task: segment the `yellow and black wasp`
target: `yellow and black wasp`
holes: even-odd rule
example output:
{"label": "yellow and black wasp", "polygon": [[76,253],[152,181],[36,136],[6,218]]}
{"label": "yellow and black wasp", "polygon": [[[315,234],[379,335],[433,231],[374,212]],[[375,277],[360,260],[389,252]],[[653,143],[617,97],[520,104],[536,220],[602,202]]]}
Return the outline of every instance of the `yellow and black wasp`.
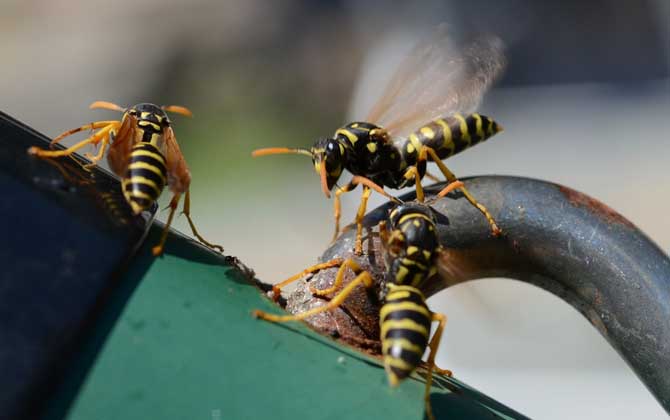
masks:
{"label": "yellow and black wasp", "polygon": [[[415,185],[418,199],[423,199],[421,180],[426,174],[426,164],[428,160],[435,162],[450,184],[458,179],[441,161],[501,132],[503,128],[490,118],[473,112],[480,103],[484,93],[500,75],[505,65],[502,42],[495,37],[480,37],[459,50],[451,42],[444,25],[440,25],[430,38],[418,44],[401,64],[382,95],[372,108],[364,122],[352,122],[337,130],[332,138],[321,138],[309,149],[276,147],[254,150],[253,156],[276,154],[302,154],[311,157],[325,195],[330,198],[330,192],[336,185],[334,206],[335,222],[335,237],[339,234],[340,194],[353,190],[359,184],[363,184],[363,193],[356,219],[357,229],[355,252],[361,254],[362,219],[371,188],[383,193],[383,187],[397,189]],[[498,235],[500,230],[486,208],[475,200],[463,186],[461,191],[467,200],[487,217],[494,235]],[[340,187],[336,184],[345,168],[355,176],[348,184]]]}
{"label": "yellow and black wasp", "polygon": [[[396,386],[416,370],[427,347],[431,349],[427,362],[426,390],[424,398],[428,417],[433,419],[430,397],[433,370],[451,376],[451,372],[435,367],[435,357],[446,322],[446,316],[429,310],[422,289],[428,279],[437,274],[437,260],[442,251],[432,209],[423,203],[408,204],[399,205],[390,213],[388,228],[386,222],[379,223],[381,241],[385,251],[386,272],[380,288],[380,300],[382,304],[379,314],[381,347],[384,366],[390,386]],[[295,315],[276,315],[254,310],[254,316],[273,322],[284,322],[302,320],[321,312],[333,310],[342,305],[350,294],[362,283],[368,289],[376,285],[370,273],[365,270],[352,258],[344,260],[336,259],[310,267],[273,288],[274,298],[278,299],[282,287],[306,275],[331,267],[340,267],[331,288],[318,290],[312,288],[312,293],[318,296],[325,296],[340,290],[347,268],[357,276],[326,304]],[[447,186],[445,194],[463,186],[462,182],[457,181]],[[430,335],[431,324],[435,321],[439,323],[431,340]]]}
{"label": "yellow and black wasp", "polygon": [[122,191],[126,201],[135,215],[149,208],[158,198],[167,184],[173,195],[169,205],[170,212],[159,242],[152,250],[155,256],[162,254],[170,226],[182,195],[184,195],[183,211],[194,235],[204,244],[223,253],[223,248],[207,241],[198,233],[190,215],[190,172],[178,144],[166,111],[192,117],[191,111],[184,107],[174,105],[161,107],[150,103],[141,103],[125,109],[111,102],[97,101],[90,105],[90,109],[101,108],[123,112],[121,120],[98,121],[66,131],[52,140],[51,147],[66,137],[85,130],[98,130],[88,138],[64,150],[48,150],[32,147],[28,150],[30,154],[45,158],[53,158],[67,156],[88,145],[100,146],[96,155],[85,154],[92,161],[84,167],[95,166],[107,151],[107,160],[112,171],[122,179]]}

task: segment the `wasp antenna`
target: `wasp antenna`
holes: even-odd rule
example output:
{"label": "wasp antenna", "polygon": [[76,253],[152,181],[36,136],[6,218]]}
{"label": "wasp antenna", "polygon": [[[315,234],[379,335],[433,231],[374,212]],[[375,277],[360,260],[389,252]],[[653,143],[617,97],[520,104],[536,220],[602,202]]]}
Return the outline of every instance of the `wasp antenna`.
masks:
{"label": "wasp antenna", "polygon": [[99,108],[112,110],[122,112],[126,111],[125,110],[125,109],[113,103],[105,101],[95,101],[88,107],[91,109],[99,109]]}
{"label": "wasp antenna", "polygon": [[180,114],[189,117],[193,117],[193,113],[187,108],[182,106],[174,105],[170,105],[168,106],[162,106],[162,109],[165,111]]}
{"label": "wasp antenna", "polygon": [[264,156],[268,155],[279,154],[299,154],[308,156],[312,158],[312,154],[310,150],[298,148],[273,147],[275,148],[267,148],[257,149],[252,152],[252,157]]}

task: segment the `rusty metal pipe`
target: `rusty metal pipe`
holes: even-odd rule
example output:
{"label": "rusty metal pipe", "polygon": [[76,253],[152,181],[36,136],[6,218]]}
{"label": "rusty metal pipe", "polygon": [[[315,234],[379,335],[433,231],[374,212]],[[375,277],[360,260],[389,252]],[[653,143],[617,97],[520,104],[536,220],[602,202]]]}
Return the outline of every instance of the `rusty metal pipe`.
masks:
{"label": "rusty metal pipe", "polygon": [[[670,413],[670,259],[662,250],[628,220],[600,202],[572,189],[544,181],[514,177],[484,176],[464,180],[472,194],[488,208],[504,232],[504,237],[492,238],[486,220],[458,193],[430,203],[439,215],[438,226],[441,242],[447,249],[439,262],[440,274],[431,279],[425,290],[428,296],[454,284],[485,277],[504,277],[516,279],[538,286],[556,295],[580,311],[618,352],[650,390],[666,411]],[[343,338],[352,344],[375,342],[378,336],[378,304],[373,293],[362,292],[353,296],[342,309],[309,320],[317,329]],[[354,230],[346,231],[322,256],[323,261],[336,257],[353,257],[372,272],[379,282],[384,270],[376,230],[371,230],[388,214],[391,204],[380,207],[365,216],[364,225],[369,228],[362,257],[352,256]],[[289,312],[301,312],[316,303],[304,282],[286,301]],[[320,288],[330,286],[335,270],[331,269],[317,274],[310,283]],[[428,187],[427,192],[436,193],[443,185]],[[406,201],[414,199],[413,193],[401,197]]]}

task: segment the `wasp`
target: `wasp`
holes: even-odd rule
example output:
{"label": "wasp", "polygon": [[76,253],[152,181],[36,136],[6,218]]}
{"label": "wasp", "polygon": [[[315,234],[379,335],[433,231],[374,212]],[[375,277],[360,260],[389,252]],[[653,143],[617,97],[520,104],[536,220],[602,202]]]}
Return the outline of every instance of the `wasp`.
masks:
{"label": "wasp", "polygon": [[[322,191],[329,199],[331,190],[337,186],[334,199],[335,239],[340,232],[340,195],[353,190],[359,184],[363,184],[363,192],[356,218],[357,230],[354,252],[359,256],[362,251],[362,220],[371,188],[382,192],[384,186],[393,189],[415,186],[418,200],[423,200],[424,195],[421,181],[426,174],[427,161],[434,161],[450,184],[458,180],[442,161],[502,131],[502,127],[489,117],[474,113],[485,92],[500,75],[505,67],[502,42],[496,37],[479,37],[461,49],[454,46],[449,37],[445,25],[440,25],[430,37],[416,45],[400,65],[381,96],[363,121],[350,123],[336,130],[333,137],[319,138],[310,149],[277,147],[254,150],[252,156],[279,154],[300,154],[311,157],[314,168],[320,177]],[[487,209],[462,186],[460,190],[467,200],[485,216],[495,236],[502,232]],[[345,169],[355,176],[343,187],[336,184]]]}
{"label": "wasp", "polygon": [[[395,208],[389,215],[389,223],[382,221],[379,226],[380,237],[383,245],[386,269],[385,276],[379,288],[381,305],[379,314],[380,326],[380,337],[383,361],[389,384],[394,387],[414,372],[420,364],[426,348],[430,348],[427,366],[426,388],[424,398],[428,417],[434,419],[430,402],[430,392],[433,370],[451,376],[451,371],[435,366],[435,358],[446,323],[446,316],[429,310],[422,289],[427,280],[437,274],[437,261],[443,249],[439,242],[433,210],[422,202],[413,204],[407,203]],[[328,268],[339,267],[334,283],[327,289],[310,289],[315,296],[326,296],[338,292],[328,303],[299,314],[281,316],[254,310],[253,316],[272,322],[284,322],[302,320],[321,312],[333,310],[342,305],[350,294],[360,285],[370,289],[376,285],[371,274],[363,269],[354,259],[335,259],[310,267],[273,287],[274,299],[278,299],[282,287],[304,276]],[[347,270],[351,270],[357,276],[340,291]],[[457,181],[444,188],[445,195],[449,192],[463,187],[462,182]],[[439,323],[431,339],[430,330],[433,322]]]}
{"label": "wasp", "polygon": [[184,107],[175,105],[160,107],[150,103],[141,103],[125,108],[109,102],[97,101],[90,105],[91,109],[106,109],[123,112],[121,120],[110,120],[93,122],[67,131],[54,138],[50,144],[51,148],[65,138],[76,133],[87,130],[97,130],[94,134],[74,145],[62,150],[45,150],[32,146],[27,153],[44,158],[54,158],[72,155],[87,145],[100,146],[96,155],[84,154],[90,161],[84,168],[94,167],[107,151],[107,160],[112,171],[122,179],[121,188],[123,195],[133,214],[137,215],[154,204],[167,184],[173,195],[169,205],[170,212],[158,244],[151,249],[155,256],[162,254],[170,226],[182,195],[184,199],[182,210],[186,217],[193,233],[200,242],[213,249],[223,252],[223,248],[207,241],[197,231],[190,214],[190,192],[191,174],[179,147],[167,111],[191,117],[191,111]]}

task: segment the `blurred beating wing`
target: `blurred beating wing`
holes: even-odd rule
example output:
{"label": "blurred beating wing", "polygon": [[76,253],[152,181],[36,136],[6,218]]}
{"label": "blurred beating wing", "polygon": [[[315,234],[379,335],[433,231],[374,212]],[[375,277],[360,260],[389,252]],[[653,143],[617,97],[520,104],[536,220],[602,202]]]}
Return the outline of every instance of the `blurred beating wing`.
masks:
{"label": "blurred beating wing", "polygon": [[449,38],[446,25],[441,24],[429,38],[417,44],[399,66],[382,96],[372,108],[367,120],[387,129],[394,136],[406,136],[421,125],[440,117],[451,115],[458,112],[471,113],[478,107],[485,92],[502,73],[505,65],[502,40],[493,36],[484,36],[477,38],[460,48]]}
{"label": "blurred beating wing", "polygon": [[190,172],[175,137],[174,132],[170,126],[164,129],[165,150],[168,182],[168,186],[173,193],[183,193],[189,189],[191,178]]}

